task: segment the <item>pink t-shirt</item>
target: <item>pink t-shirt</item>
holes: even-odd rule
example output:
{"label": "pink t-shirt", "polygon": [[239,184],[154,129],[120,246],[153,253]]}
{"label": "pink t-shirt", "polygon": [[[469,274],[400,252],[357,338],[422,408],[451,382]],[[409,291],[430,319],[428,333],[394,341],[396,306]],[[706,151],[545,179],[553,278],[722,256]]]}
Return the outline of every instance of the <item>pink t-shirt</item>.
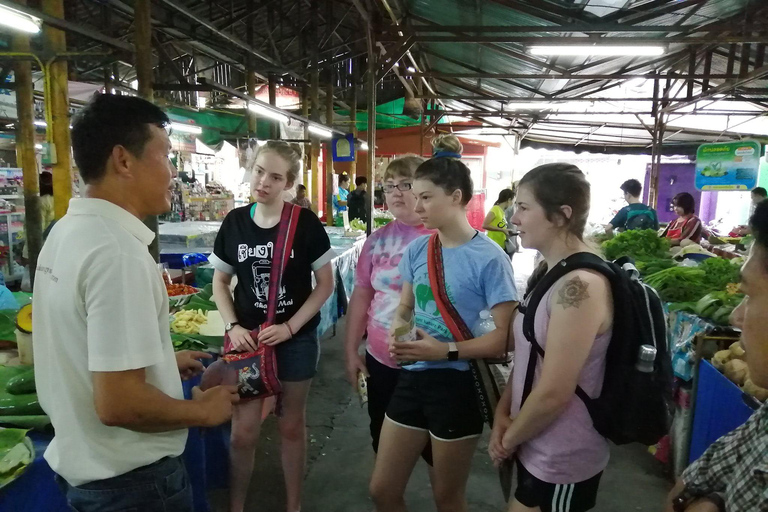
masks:
{"label": "pink t-shirt", "polygon": [[[605,469],[609,460],[609,446],[607,440],[595,430],[590,416],[582,400],[574,394],[564,412],[551,424],[537,436],[520,446],[518,452],[519,460],[530,473],[542,481],[553,484],[568,484],[577,483],[593,477]],[[513,419],[519,414],[527,367],[532,347],[523,333],[523,315],[517,315],[513,326],[515,342],[515,363],[511,379],[512,391],[511,415]],[[606,353],[613,332],[609,331],[597,337],[579,378],[579,386],[592,398],[599,396],[604,378]],[[536,311],[534,326],[536,340],[546,352],[546,345],[549,321],[551,313],[551,299],[556,285],[543,298]],[[540,357],[535,370],[534,389],[540,377],[542,362]]]}
{"label": "pink t-shirt", "polygon": [[398,269],[399,264],[407,246],[413,240],[431,232],[422,226],[413,227],[396,220],[374,233],[367,239],[358,261],[355,285],[374,289],[375,293],[368,312],[367,338],[367,351],[379,362],[393,368],[399,368],[389,354],[388,337],[389,329],[400,299],[402,284],[402,277]]}

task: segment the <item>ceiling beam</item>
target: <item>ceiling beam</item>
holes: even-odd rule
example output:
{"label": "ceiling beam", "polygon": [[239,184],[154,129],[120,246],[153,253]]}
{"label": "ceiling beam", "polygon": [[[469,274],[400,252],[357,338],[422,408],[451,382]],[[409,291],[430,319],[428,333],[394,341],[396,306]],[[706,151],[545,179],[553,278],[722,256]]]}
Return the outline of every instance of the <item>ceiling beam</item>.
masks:
{"label": "ceiling beam", "polygon": [[[719,94],[725,94],[743,85],[762,78],[768,75],[768,64],[756,69],[742,77],[734,79],[730,79],[723,83],[704,92],[689,100],[678,103],[674,105],[670,105],[662,109],[662,112],[669,113],[694,104],[699,101],[707,99]],[[767,101],[764,98],[749,99],[752,101]]]}
{"label": "ceiling beam", "polygon": [[758,34],[733,35],[725,36],[713,33],[708,37],[673,36],[664,38],[644,37],[571,37],[567,38],[557,37],[535,37],[497,34],[497,35],[481,35],[460,34],[448,36],[438,35],[414,35],[415,41],[421,43],[437,42],[448,43],[515,43],[525,45],[570,46],[596,45],[601,46],[633,46],[678,44],[693,45],[763,43],[768,42],[768,33]]}
{"label": "ceiling beam", "polygon": [[[410,73],[406,71],[403,75],[416,77],[445,78],[484,79],[495,79],[499,80],[508,79],[563,80],[607,80],[644,79],[648,80],[653,79],[666,79],[668,75],[661,73],[631,73],[625,74],[621,73],[609,74],[587,74],[567,73],[563,74],[521,73],[490,73],[486,72],[468,73],[444,73],[440,72],[424,73]],[[695,73],[677,75],[678,78],[687,79],[725,79],[730,77],[726,74],[713,74]]]}
{"label": "ceiling beam", "polygon": [[[542,33],[659,33],[665,34],[696,31],[692,26],[669,26],[665,25],[657,26],[641,26],[598,23],[594,24],[581,24],[512,26],[504,25],[500,26],[478,25],[412,25],[413,34],[448,33],[464,33],[468,32],[481,34],[506,33],[529,33],[533,34]],[[725,31],[744,30],[743,26],[721,24],[717,27],[708,28],[708,31]]]}

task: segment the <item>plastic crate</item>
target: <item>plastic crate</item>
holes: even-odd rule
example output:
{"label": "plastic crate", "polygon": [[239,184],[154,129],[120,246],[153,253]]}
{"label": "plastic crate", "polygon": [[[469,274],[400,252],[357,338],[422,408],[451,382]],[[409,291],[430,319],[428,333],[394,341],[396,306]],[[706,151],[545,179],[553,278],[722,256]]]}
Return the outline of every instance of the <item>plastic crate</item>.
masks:
{"label": "plastic crate", "polygon": [[698,382],[693,421],[689,457],[689,464],[698,459],[712,443],[745,423],[755,410],[757,403],[753,398],[745,393],[716,369],[707,360],[701,360],[699,367]]}

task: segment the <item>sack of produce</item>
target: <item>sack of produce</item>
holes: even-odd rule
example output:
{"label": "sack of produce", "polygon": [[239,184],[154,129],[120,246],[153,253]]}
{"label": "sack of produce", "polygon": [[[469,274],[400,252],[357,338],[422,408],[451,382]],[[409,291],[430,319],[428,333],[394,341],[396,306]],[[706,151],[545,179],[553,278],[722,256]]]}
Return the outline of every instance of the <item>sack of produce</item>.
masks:
{"label": "sack of produce", "polygon": [[730,361],[732,357],[732,353],[728,350],[723,350],[716,353],[713,357],[711,361],[713,366],[720,371],[724,371],[724,367],[726,363]]}
{"label": "sack of produce", "polygon": [[754,384],[750,378],[747,378],[745,382],[743,387],[743,391],[756,398],[760,401],[764,401],[768,400],[768,389],[762,388]]}
{"label": "sack of produce", "polygon": [[738,360],[731,360],[725,364],[723,370],[726,377],[737,385],[742,386],[746,381],[748,374],[748,366],[744,361]]}

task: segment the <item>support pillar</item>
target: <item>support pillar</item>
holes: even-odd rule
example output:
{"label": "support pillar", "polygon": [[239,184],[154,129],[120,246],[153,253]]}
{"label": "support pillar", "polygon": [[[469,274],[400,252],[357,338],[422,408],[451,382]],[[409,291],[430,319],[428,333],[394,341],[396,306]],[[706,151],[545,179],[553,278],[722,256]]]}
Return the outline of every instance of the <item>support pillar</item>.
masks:
{"label": "support pillar", "polygon": [[[303,183],[307,189],[306,193],[311,202],[312,195],[311,182],[311,143],[305,142],[304,145],[304,157],[303,161],[304,173]],[[304,84],[303,84],[300,91],[301,95],[302,116],[308,119],[309,117],[309,103],[310,101],[308,87]],[[310,136],[308,126],[305,122],[304,127],[304,140],[309,142]],[[316,212],[316,207],[313,203],[313,208]]]}
{"label": "support pillar", "polygon": [[[148,101],[153,102],[153,76],[151,30],[151,0],[136,0],[135,7],[135,32],[134,36],[135,54],[135,67],[137,75],[139,96]],[[159,262],[159,225],[157,216],[150,216],[143,220],[145,225],[155,233],[155,237],[149,247],[150,253],[155,260]]]}
{"label": "support pillar", "polygon": [[[53,166],[53,185],[55,218],[60,219],[66,214],[72,194],[72,181],[71,148],[68,85],[68,64],[64,58],[50,63],[47,70],[43,70],[49,83],[49,94],[44,100],[50,104],[51,117],[48,128],[48,140],[54,143],[56,158],[56,162]],[[58,54],[66,52],[66,37],[63,31],[46,24],[43,29],[45,44],[46,49],[52,54]],[[64,0],[42,0],[42,10],[45,14],[64,19]]]}
{"label": "support pillar", "polygon": [[[270,105],[276,106],[276,98],[277,78],[274,73],[270,73],[269,76],[268,88],[269,100]],[[275,140],[280,138],[280,131],[279,122],[275,120],[270,122],[270,138]]]}
{"label": "support pillar", "polygon": [[[369,23],[367,30],[368,64],[367,87],[368,111],[368,129],[367,133],[369,150],[368,151],[368,173],[369,181],[372,182],[375,178],[376,127],[376,73],[377,69],[375,47],[375,36],[372,28]],[[366,229],[367,235],[371,234],[373,222],[374,200],[373,189],[367,195],[368,206],[367,204],[369,222]]]}
{"label": "support pillar", "polygon": [[[351,130],[355,143],[354,159],[350,164],[350,177],[353,183],[357,176],[357,165],[358,151],[356,144],[358,133],[356,121],[357,111],[357,105],[358,97],[357,90],[359,78],[359,71],[357,59],[352,59],[352,92],[350,104],[350,110]],[[374,187],[373,180],[368,180],[369,182],[368,186],[369,194],[373,193]]]}
{"label": "support pillar", "polygon": [[[319,181],[320,172],[319,165],[320,142],[316,135],[310,134],[311,140],[311,162],[312,184],[311,190],[313,194],[312,201],[316,209],[315,213],[319,213],[324,202],[322,190],[320,190]],[[311,75],[310,91],[311,101],[311,119],[316,122],[320,120],[319,103],[319,72],[315,69]]]}
{"label": "support pillar", "polygon": [[[39,182],[37,164],[34,146],[35,141],[33,85],[31,60],[18,60],[14,68],[16,87],[16,104],[18,117],[16,137],[16,148],[18,165],[23,169],[23,179],[25,214],[25,227],[28,258],[27,264],[29,269],[31,283],[34,284],[35,275],[39,253],[42,246],[42,219],[39,204]],[[15,52],[30,53],[29,35],[18,34],[13,37],[13,48]]]}
{"label": "support pillar", "polygon": [[[332,203],[333,197],[333,176],[334,172],[333,165],[333,151],[332,147],[333,139],[326,139],[325,144],[326,149],[324,161],[325,167],[325,176],[326,222],[329,227],[334,225],[333,205]],[[326,123],[330,128],[333,123],[333,114],[334,110],[333,106],[333,93],[334,89],[332,73],[326,91]]]}

